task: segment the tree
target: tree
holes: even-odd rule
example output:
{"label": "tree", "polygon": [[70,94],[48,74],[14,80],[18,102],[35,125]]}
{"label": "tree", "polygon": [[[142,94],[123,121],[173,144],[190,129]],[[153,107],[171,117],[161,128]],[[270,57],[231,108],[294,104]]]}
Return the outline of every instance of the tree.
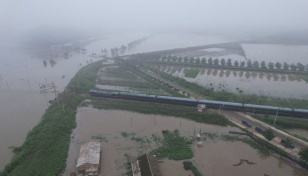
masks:
{"label": "tree", "polygon": [[217,66],[219,65],[219,61],[217,57],[214,61],[214,65],[218,65]]}
{"label": "tree", "polygon": [[271,141],[275,136],[273,130],[270,128],[269,128],[266,130],[265,131],[263,134],[267,140]]}
{"label": "tree", "polygon": [[173,62],[176,62],[178,58],[176,57],[178,56],[173,56],[172,59]]}
{"label": "tree", "polygon": [[248,68],[252,68],[252,64],[251,60],[248,60],[247,62],[247,66]]}
{"label": "tree", "polygon": [[208,64],[211,65],[213,64],[213,59],[211,58],[208,59]]}
{"label": "tree", "polygon": [[261,68],[263,69],[267,69],[267,67],[265,61],[262,61],[261,64]]}
{"label": "tree", "polygon": [[199,57],[197,57],[195,61],[197,63],[195,64],[200,64],[200,62],[201,62]]}
{"label": "tree", "polygon": [[194,63],[195,59],[194,57],[190,57],[189,61],[190,59],[190,63]]}
{"label": "tree", "polygon": [[227,66],[231,67],[232,65],[232,61],[229,57],[227,60]]}
{"label": "tree", "polygon": [[268,63],[268,68],[271,70],[275,69],[274,68],[274,64],[271,62]]}
{"label": "tree", "polygon": [[206,63],[206,58],[203,58],[201,61],[201,62],[204,66]]}
{"label": "tree", "polygon": [[224,66],[225,66],[225,59],[224,58],[220,60],[221,65]]}
{"label": "tree", "polygon": [[283,69],[285,70],[289,70],[290,65],[288,63],[284,62],[283,65]]}
{"label": "tree", "polygon": [[183,62],[183,58],[181,57],[179,57],[178,60],[178,62],[181,62],[179,63]]}
{"label": "tree", "polygon": [[237,67],[239,66],[239,62],[237,60],[234,62],[234,66]]}
{"label": "tree", "polygon": [[299,71],[304,71],[305,69],[305,65],[301,64],[303,63],[299,63],[298,62],[297,67]]}
{"label": "tree", "polygon": [[301,149],[298,154],[299,154],[301,160],[302,160],[306,163],[306,167],[307,167],[308,159],[308,147],[304,147],[306,148]]}
{"label": "tree", "polygon": [[252,65],[254,68],[259,68],[259,62],[258,61],[254,61]]}
{"label": "tree", "polygon": [[245,63],[246,65],[245,61],[241,61],[240,65],[241,67],[245,67]]}
{"label": "tree", "polygon": [[184,58],[184,62],[187,63],[189,59],[186,55]]}
{"label": "tree", "polygon": [[293,62],[290,67],[290,68],[292,71],[296,71],[297,69],[297,67]]}
{"label": "tree", "polygon": [[279,62],[276,62],[275,65],[276,69],[280,70],[282,66],[283,65]]}

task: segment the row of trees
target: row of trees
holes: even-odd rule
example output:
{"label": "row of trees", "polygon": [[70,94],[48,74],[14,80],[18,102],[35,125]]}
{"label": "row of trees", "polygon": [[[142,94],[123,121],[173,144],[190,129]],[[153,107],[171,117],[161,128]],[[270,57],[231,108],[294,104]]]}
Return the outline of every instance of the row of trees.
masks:
{"label": "row of trees", "polygon": [[188,57],[180,57],[174,56],[168,55],[170,56],[163,56],[141,57],[142,58],[146,60],[150,60],[168,62],[188,63],[195,64],[210,65],[228,67],[233,67],[252,68],[256,69],[273,70],[283,70],[300,71],[302,72],[307,71],[308,73],[308,64],[306,65],[305,65],[301,63],[294,64],[294,63],[290,64],[286,62],[282,63],[278,62],[275,63],[271,62],[266,63],[265,61],[260,62],[258,61],[250,61],[252,60],[244,61],[237,61],[239,60],[232,61],[229,57],[229,59],[220,58],[222,59],[215,58],[217,59],[210,58]]}

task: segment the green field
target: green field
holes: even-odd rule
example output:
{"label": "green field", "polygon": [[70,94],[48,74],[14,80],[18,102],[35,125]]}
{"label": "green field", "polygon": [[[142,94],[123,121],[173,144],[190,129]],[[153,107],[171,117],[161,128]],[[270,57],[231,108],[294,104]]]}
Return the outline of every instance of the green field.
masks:
{"label": "green field", "polygon": [[186,71],[185,72],[185,77],[194,78],[199,74],[200,70],[196,68],[191,68]]}

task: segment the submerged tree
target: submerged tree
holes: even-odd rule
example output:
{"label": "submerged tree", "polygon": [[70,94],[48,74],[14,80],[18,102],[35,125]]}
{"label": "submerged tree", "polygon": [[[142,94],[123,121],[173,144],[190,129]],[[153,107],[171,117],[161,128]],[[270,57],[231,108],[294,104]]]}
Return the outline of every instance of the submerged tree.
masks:
{"label": "submerged tree", "polygon": [[275,65],[276,69],[280,70],[282,66],[283,65],[279,62],[276,62]]}
{"label": "submerged tree", "polygon": [[221,65],[224,66],[225,66],[225,59],[224,58],[220,60]]}
{"label": "submerged tree", "polygon": [[211,65],[213,64],[213,59],[211,58],[208,59],[208,64]]}
{"label": "submerged tree", "polygon": [[288,63],[284,62],[283,65],[283,69],[285,70],[289,70],[290,65]]}
{"label": "submerged tree", "polygon": [[227,61],[227,66],[231,67],[232,65],[232,61],[229,57]]}
{"label": "submerged tree", "polygon": [[217,65],[218,67],[219,63],[219,59],[217,57],[214,61],[214,65]]}
{"label": "submerged tree", "polygon": [[268,68],[271,70],[275,69],[274,68],[274,64],[271,62],[268,63]]}
{"label": "submerged tree", "polygon": [[247,66],[248,68],[252,68],[252,64],[251,60],[248,60],[247,62]]}
{"label": "submerged tree", "polygon": [[259,68],[259,62],[258,61],[254,61],[252,65],[253,65],[254,68]]}
{"label": "submerged tree", "polygon": [[262,61],[261,64],[261,69],[267,69],[267,67],[265,61]]}

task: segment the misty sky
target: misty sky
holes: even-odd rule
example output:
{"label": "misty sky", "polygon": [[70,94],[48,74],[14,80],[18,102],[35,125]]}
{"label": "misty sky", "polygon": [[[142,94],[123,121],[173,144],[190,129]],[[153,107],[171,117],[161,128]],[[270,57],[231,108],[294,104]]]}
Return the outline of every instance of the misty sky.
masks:
{"label": "misty sky", "polygon": [[41,26],[45,26],[57,28],[62,27],[73,28],[81,30],[94,29],[102,29],[103,31],[142,30],[151,32],[157,30],[196,30],[200,31],[208,29],[229,30],[237,30],[252,31],[257,29],[264,30],[275,30],[280,31],[308,29],[308,0],[184,0],[81,0],[0,0],[0,37],[5,35],[26,32]]}

